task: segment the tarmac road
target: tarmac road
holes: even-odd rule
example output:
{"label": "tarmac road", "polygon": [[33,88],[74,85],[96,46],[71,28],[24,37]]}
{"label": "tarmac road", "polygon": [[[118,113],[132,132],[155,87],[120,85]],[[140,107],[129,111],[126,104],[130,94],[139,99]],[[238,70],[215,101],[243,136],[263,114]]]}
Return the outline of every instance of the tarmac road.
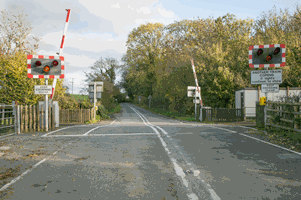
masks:
{"label": "tarmac road", "polygon": [[[92,125],[78,125],[47,133],[30,136],[15,135],[2,139],[2,148],[8,148],[0,158],[2,176],[0,184],[0,199],[113,199],[216,199],[301,199],[300,180],[300,154],[270,145],[250,137],[247,132],[249,129],[235,126],[217,125],[211,125],[199,123],[183,122],[154,114],[133,104],[122,103],[122,112],[115,115],[116,119]],[[14,176],[4,178],[3,172],[9,169]]]}

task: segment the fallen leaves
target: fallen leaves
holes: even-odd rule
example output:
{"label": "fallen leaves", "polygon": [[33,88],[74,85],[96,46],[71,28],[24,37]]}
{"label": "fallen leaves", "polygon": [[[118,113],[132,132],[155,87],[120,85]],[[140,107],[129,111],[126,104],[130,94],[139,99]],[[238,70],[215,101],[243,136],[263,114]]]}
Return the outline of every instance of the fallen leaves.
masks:
{"label": "fallen leaves", "polygon": [[294,134],[290,134],[285,132],[275,131],[274,130],[272,131],[263,132],[258,130],[251,130],[247,132],[246,133],[259,135],[263,137],[263,140],[265,140],[273,144],[281,146],[294,151],[301,152],[301,149],[299,145],[298,145],[299,140],[295,140],[290,136],[294,136]]}
{"label": "fallen leaves", "polygon": [[4,172],[0,173],[0,180],[4,180],[10,177],[14,177],[18,176],[18,172],[20,172],[20,167],[23,165],[19,165],[14,168],[9,168]]}

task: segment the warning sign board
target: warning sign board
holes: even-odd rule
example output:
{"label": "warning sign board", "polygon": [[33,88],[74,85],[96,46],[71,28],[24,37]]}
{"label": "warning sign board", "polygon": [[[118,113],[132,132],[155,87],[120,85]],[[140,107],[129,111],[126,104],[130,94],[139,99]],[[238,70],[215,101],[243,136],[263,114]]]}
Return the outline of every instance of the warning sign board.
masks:
{"label": "warning sign board", "polygon": [[266,92],[273,93],[278,93],[279,91],[279,85],[273,84],[275,85],[261,85],[261,91],[264,93],[268,93]]}
{"label": "warning sign board", "polygon": [[257,84],[281,84],[282,82],[282,69],[278,69],[280,70],[255,70],[251,72],[251,83],[252,85]]}
{"label": "warning sign board", "polygon": [[35,94],[52,94],[52,86],[50,85],[51,86],[45,85],[35,85]]}

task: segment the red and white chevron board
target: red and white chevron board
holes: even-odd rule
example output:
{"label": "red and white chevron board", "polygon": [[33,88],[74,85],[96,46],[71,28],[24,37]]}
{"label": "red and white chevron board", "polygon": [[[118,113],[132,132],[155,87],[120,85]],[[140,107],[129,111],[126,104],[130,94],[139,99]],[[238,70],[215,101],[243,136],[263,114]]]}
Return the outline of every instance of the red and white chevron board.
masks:
{"label": "red and white chevron board", "polygon": [[[274,44],[270,45],[257,45],[249,46],[249,67],[252,68],[258,68],[275,67],[281,67],[285,66],[286,62],[285,55],[285,44]],[[280,64],[267,64],[253,65],[252,60],[252,51],[253,49],[266,48],[270,48],[272,47],[281,47],[282,49],[282,63]]]}
{"label": "red and white chevron board", "polygon": [[[28,75],[27,73],[28,78],[37,78],[41,79],[44,78],[51,79],[58,78],[63,79],[64,77],[64,57],[62,56],[56,56],[38,55],[27,55],[27,69]],[[32,75],[31,72],[31,59],[33,58],[50,59],[60,59],[61,61],[61,75]]]}

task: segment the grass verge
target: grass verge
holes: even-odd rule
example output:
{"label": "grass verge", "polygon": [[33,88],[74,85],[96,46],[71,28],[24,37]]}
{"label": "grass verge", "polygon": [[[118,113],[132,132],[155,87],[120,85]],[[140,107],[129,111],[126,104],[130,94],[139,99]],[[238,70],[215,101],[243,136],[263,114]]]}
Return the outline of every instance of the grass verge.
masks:
{"label": "grass verge", "polygon": [[172,112],[168,110],[166,110],[160,107],[153,107],[149,108],[147,105],[141,104],[140,105],[138,104],[132,103],[135,105],[143,108],[152,112],[153,113],[160,115],[163,115],[171,118],[180,120],[185,121],[198,121],[196,120],[194,115],[184,115],[178,112]]}
{"label": "grass verge", "polygon": [[264,140],[273,144],[275,144],[286,148],[292,150],[299,152],[301,152],[301,144],[300,146],[301,140],[301,134],[296,132],[282,130],[276,129],[269,129],[265,130],[264,128],[260,128],[259,130],[249,130],[247,133],[261,136],[263,139]]}
{"label": "grass verge", "polygon": [[106,119],[110,119],[110,116],[107,116],[115,113],[120,113],[121,107],[120,103],[119,105],[118,103],[112,110],[108,111],[102,111],[101,113],[101,117],[100,115],[96,115],[96,119],[92,119],[92,120],[86,122],[85,124],[91,124],[106,120]]}

